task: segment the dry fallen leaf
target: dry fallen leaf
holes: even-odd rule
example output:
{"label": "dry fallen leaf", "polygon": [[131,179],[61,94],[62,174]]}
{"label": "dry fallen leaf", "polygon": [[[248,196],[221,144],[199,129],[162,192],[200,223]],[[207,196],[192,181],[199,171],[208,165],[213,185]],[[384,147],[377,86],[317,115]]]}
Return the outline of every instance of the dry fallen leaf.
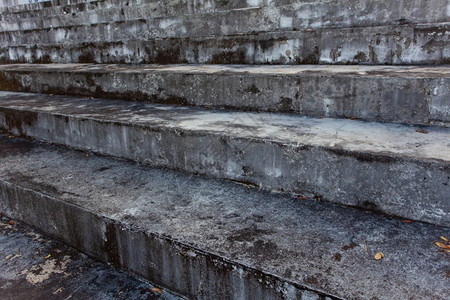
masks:
{"label": "dry fallen leaf", "polygon": [[48,254],[48,255],[43,258],[45,259],[49,259],[51,256],[51,254]]}
{"label": "dry fallen leaf", "polygon": [[381,252],[377,252],[374,257],[376,261],[377,260],[381,260],[384,256],[385,255]]}
{"label": "dry fallen leaf", "polygon": [[352,116],[352,117],[347,118],[351,120],[356,120],[356,118]]}
{"label": "dry fallen leaf", "polygon": [[298,196],[298,199],[305,200],[307,200],[307,198],[303,196]]}
{"label": "dry fallen leaf", "polygon": [[446,244],[439,242],[435,242],[436,245],[441,248],[446,249],[450,249],[450,244]]}
{"label": "dry fallen leaf", "polygon": [[15,225],[15,223],[16,222],[12,221],[7,222],[11,225]]}
{"label": "dry fallen leaf", "polygon": [[154,287],[150,290],[154,291],[152,292],[156,292],[160,294],[162,294],[163,291],[161,289]]}
{"label": "dry fallen leaf", "polygon": [[86,154],[85,157],[88,157],[89,155],[90,154]]}
{"label": "dry fallen leaf", "polygon": [[401,222],[406,223],[413,223],[413,221],[411,220],[404,220]]}
{"label": "dry fallen leaf", "polygon": [[441,242],[435,241],[435,244],[440,248],[442,248],[438,251],[443,252],[450,253],[450,244],[449,240],[445,237],[444,236],[440,236],[440,239],[444,242]]}

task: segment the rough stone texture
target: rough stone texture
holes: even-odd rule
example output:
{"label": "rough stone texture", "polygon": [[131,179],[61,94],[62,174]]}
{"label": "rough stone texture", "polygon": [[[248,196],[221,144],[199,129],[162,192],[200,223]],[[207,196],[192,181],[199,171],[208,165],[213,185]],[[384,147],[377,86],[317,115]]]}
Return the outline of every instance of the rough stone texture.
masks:
{"label": "rough stone texture", "polygon": [[116,30],[109,24],[105,24],[102,28],[89,26],[77,31],[47,30],[16,35],[12,32],[2,33],[0,49],[0,62],[5,63],[50,63],[85,63],[89,62],[104,63],[156,63],[160,64],[179,63],[246,64],[351,64],[444,64],[449,62],[450,52],[448,44],[450,30],[448,23],[436,23],[424,25],[413,25],[347,28],[310,29],[295,31],[284,31],[240,34],[225,36],[216,36],[157,38],[144,32],[140,35],[136,28],[145,23],[139,21],[128,29],[125,24]]}
{"label": "rough stone texture", "polygon": [[[331,294],[331,298],[360,299],[445,299],[450,292],[448,282],[450,264],[446,253],[439,252],[433,241],[450,234],[449,228],[416,222],[409,223],[327,203],[302,200],[295,197],[266,192],[229,182],[210,179],[162,169],[154,169],[134,163],[61,148],[0,136],[0,211],[7,215],[16,217],[92,255],[133,271],[163,286],[170,286],[180,293],[200,299],[319,299]],[[374,258],[374,254],[380,251],[386,256],[378,262]]]}
{"label": "rough stone texture", "polygon": [[298,66],[184,65],[163,66],[155,65],[100,65],[78,64],[45,65],[15,64],[13,65],[0,65],[0,89],[10,91],[87,96],[142,101],[167,104],[191,105],[275,112],[286,112],[317,117],[349,118],[353,117],[361,120],[413,124],[450,126],[450,67],[414,67],[360,66]]}
{"label": "rough stone texture", "polygon": [[450,180],[450,133],[449,128],[429,127],[425,130],[414,127],[389,124],[369,123],[351,120],[317,119],[288,115],[218,111],[189,107],[168,106],[111,100],[98,100],[82,98],[2,92],[0,104],[0,126],[13,133],[83,149],[171,168],[249,183],[268,189],[297,193],[313,193],[315,198],[368,209],[379,212],[448,226],[450,222],[449,208]]}
{"label": "rough stone texture", "polygon": [[47,299],[51,300],[72,299],[90,299],[109,300],[113,299],[168,300],[181,300],[181,297],[175,296],[166,290],[161,290],[162,294],[157,291],[152,291],[153,286],[143,281],[95,261],[69,247],[51,239],[37,232],[28,226],[16,221],[1,217],[0,222],[0,293],[2,299]]}
{"label": "rough stone texture", "polygon": [[401,0],[377,0],[291,1],[291,3],[273,3],[269,5],[259,4],[250,7],[243,1],[175,1],[155,1],[139,4],[127,4],[123,1],[118,1],[93,2],[80,5],[61,6],[56,9],[50,9],[31,13],[28,9],[20,13],[4,11],[0,24],[0,31],[57,29],[66,27],[97,26],[109,24],[116,28],[122,26],[125,21],[129,27],[134,23],[143,25],[148,32],[156,37],[169,36],[201,36],[213,34],[222,35],[240,33],[334,27],[349,27],[391,25],[418,24],[442,22],[448,22],[450,18],[446,8],[448,0],[421,1]]}

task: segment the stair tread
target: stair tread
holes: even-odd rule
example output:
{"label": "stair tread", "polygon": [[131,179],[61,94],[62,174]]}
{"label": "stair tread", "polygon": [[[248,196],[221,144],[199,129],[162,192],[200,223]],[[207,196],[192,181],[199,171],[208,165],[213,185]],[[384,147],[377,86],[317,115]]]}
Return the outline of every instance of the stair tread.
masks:
{"label": "stair tread", "polygon": [[[222,23],[221,30],[229,33],[231,28],[239,28],[236,32],[248,30],[253,25],[252,29],[301,28],[373,26],[387,24],[399,24],[444,22],[449,19],[441,8],[446,0],[439,0],[439,3],[413,3],[408,0],[402,2],[396,1],[386,1],[382,2],[362,0],[352,1],[320,1],[288,3],[255,3],[232,3],[228,5],[224,3],[212,3],[208,6],[203,3],[151,2],[128,5],[120,2],[116,3],[107,2],[97,3],[86,10],[77,9],[79,5],[54,7],[50,8],[48,13],[44,10],[39,11],[36,16],[28,17],[27,21],[13,25],[12,22],[0,22],[0,28],[8,29],[17,28],[25,30],[41,27],[56,28],[63,25],[98,24],[110,22],[124,22],[143,20],[151,21],[158,18],[176,19],[179,25],[188,26],[193,21],[204,26]],[[5,12],[5,21],[15,21],[21,17],[19,12],[12,15]],[[224,22],[214,23],[224,15],[228,15]],[[71,16],[72,12],[76,14],[68,18],[63,18],[67,15]],[[30,11],[21,11],[22,14],[26,13],[30,14]],[[89,2],[82,6],[89,6]]]}
{"label": "stair tread", "polygon": [[[379,299],[408,298],[412,297],[442,299],[450,292],[447,282],[449,262],[445,253],[440,253],[433,241],[450,234],[449,228],[417,222],[405,223],[401,219],[389,218],[362,211],[322,202],[306,201],[290,196],[266,192],[229,182],[201,177],[164,169],[152,168],[126,161],[91,154],[87,157],[81,152],[60,147],[27,141],[2,135],[0,139],[0,175],[1,181],[51,196],[63,202],[72,204],[140,230],[163,236],[190,247],[194,251],[201,251],[218,256],[230,265],[241,265],[260,270],[278,279],[330,295],[346,298],[370,298],[375,296]],[[385,256],[380,262],[374,259],[375,253],[381,251]]]}
{"label": "stair tread", "polygon": [[310,117],[355,118],[360,120],[404,124],[450,126],[450,103],[447,96],[449,92],[450,70],[447,66],[377,66],[309,65],[295,66],[277,65],[273,66],[263,65],[144,65],[46,64],[15,64],[13,65],[0,65],[0,84],[4,90],[19,92],[47,93],[68,95],[143,101],[166,104],[181,103],[187,105],[219,107],[250,111],[288,112]]}
{"label": "stair tread", "polygon": [[395,124],[386,124],[344,119],[314,118],[285,114],[228,111],[194,107],[164,105],[114,100],[97,99],[28,93],[0,92],[0,107],[34,111],[38,112],[73,116],[77,118],[93,119],[107,122],[129,124],[151,128],[165,128],[169,130],[231,136],[235,138],[252,139],[281,143],[290,145],[320,147],[345,151],[422,160],[438,161],[446,164],[450,163],[450,129],[441,127],[429,127],[425,130],[417,127]]}

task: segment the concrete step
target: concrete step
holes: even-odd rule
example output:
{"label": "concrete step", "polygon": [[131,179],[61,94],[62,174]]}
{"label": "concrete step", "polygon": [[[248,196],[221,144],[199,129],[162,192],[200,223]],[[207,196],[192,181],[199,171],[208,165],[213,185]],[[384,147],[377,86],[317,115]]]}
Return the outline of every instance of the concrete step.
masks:
{"label": "concrete step", "polygon": [[[56,1],[11,7],[0,7],[0,12],[4,20],[15,23],[30,24],[29,21],[37,21],[40,17],[42,22],[47,22],[51,19],[61,17],[65,17],[65,21],[69,23],[76,19],[79,23],[88,20],[96,22],[130,21],[143,18],[168,17],[217,12],[228,12],[233,10],[253,8],[264,8],[270,13],[265,16],[285,14],[284,18],[292,18],[297,27],[306,26],[305,20],[316,18],[317,22],[308,22],[313,26],[319,23],[324,24],[332,23],[377,25],[382,24],[407,23],[444,22],[449,19],[446,13],[447,0],[428,1],[420,0],[413,1],[409,0],[400,0],[396,1],[390,0],[381,1],[369,0],[340,1],[332,0],[297,1],[281,0],[255,0],[243,1],[239,0],[221,1],[210,0],[204,1],[167,0],[161,1],[129,1],[113,0],[109,1],[85,0],[75,1]],[[1,22],[3,28],[8,27],[6,23]],[[30,29],[34,27],[22,27],[22,29]],[[47,20],[42,20],[43,16]],[[319,20],[318,15],[322,16]]]}
{"label": "concrete step", "polygon": [[450,222],[449,208],[450,182],[450,128],[434,127],[421,128],[394,124],[369,123],[353,120],[321,119],[279,114],[219,111],[192,107],[158,105],[123,101],[5,92],[0,93],[0,127],[16,135],[23,135],[42,140],[164,167],[252,184],[265,189],[297,194],[313,198],[371,210],[386,214],[448,226]]}
{"label": "concrete step", "polygon": [[46,13],[42,12],[34,17],[17,14],[5,14],[0,22],[0,31],[17,31],[70,29],[80,31],[82,26],[104,26],[109,24],[115,28],[139,26],[156,37],[183,36],[226,35],[239,33],[260,32],[286,30],[298,30],[310,28],[352,27],[415,24],[449,22],[450,19],[446,12],[447,0],[426,1],[396,0],[383,1],[373,0],[348,0],[334,1],[300,1],[283,5],[259,6],[248,6],[244,0],[237,7],[229,5],[223,6],[205,6],[205,2],[191,3],[184,1],[161,1],[144,3],[139,5],[126,5],[123,1],[114,5],[109,2],[81,5],[75,5],[70,7],[60,6],[58,10],[54,9]]}
{"label": "concrete step", "polygon": [[450,69],[446,66],[439,67],[335,66],[287,66],[199,65],[114,65],[62,64],[56,65],[14,64],[12,65],[0,65],[0,89],[11,91],[99,97],[160,103],[218,107],[245,110],[277,112],[287,112],[316,117],[355,118],[368,121],[389,122],[422,125],[450,126]]}
{"label": "concrete step", "polygon": [[175,37],[156,38],[147,30],[144,22],[137,21],[134,27],[122,26],[115,28],[110,24],[94,27],[84,27],[79,30],[53,30],[35,31],[24,34],[20,32],[1,32],[0,61],[4,63],[26,62],[37,63],[41,62],[68,63],[156,63],[160,64],[177,63],[249,64],[410,64],[444,64],[449,62],[450,52],[448,45],[449,35],[449,23],[410,24],[399,26],[393,26],[312,29],[259,33],[238,34],[229,36]]}
{"label": "concrete step", "polygon": [[23,223],[0,216],[0,253],[2,258],[0,262],[0,293],[2,299],[45,299],[50,300],[73,299],[86,299],[109,300],[118,299],[151,300],[180,300],[185,299],[169,292],[156,287],[139,278],[132,276],[94,260],[74,249],[57,241],[51,239]]}
{"label": "concrete step", "polygon": [[66,13],[81,13],[86,12],[90,13],[94,10],[107,10],[113,7],[119,7],[124,8],[125,12],[129,8],[148,5],[152,5],[157,9],[151,13],[159,12],[165,9],[173,15],[192,11],[196,12],[211,11],[217,11],[258,6],[276,6],[289,4],[292,0],[250,0],[246,1],[238,0],[230,0],[226,1],[216,0],[197,0],[193,1],[185,0],[131,0],[127,1],[117,0],[54,0],[49,3],[33,3],[29,5],[17,5],[17,0],[1,0],[0,3],[5,2],[12,1],[12,5],[8,4],[10,7],[0,7],[0,14],[7,15],[30,18],[31,17],[54,16]]}
{"label": "concrete step", "polygon": [[10,15],[18,14],[22,17],[31,17],[38,16],[43,12],[47,13],[53,9],[57,9],[61,6],[65,6],[69,7],[73,5],[76,6],[90,3],[105,2],[105,0],[44,0],[33,1],[25,0],[0,0],[0,12],[3,16]]}
{"label": "concrete step", "polygon": [[[445,299],[449,293],[448,276],[449,262],[447,253],[440,252],[434,241],[450,236],[450,228],[384,217],[358,210],[320,202],[302,200],[295,197],[266,192],[229,182],[210,179],[163,169],[154,169],[134,163],[13,138],[0,136],[0,211],[6,215],[22,220],[48,234],[93,256],[140,275],[190,298],[204,299]],[[381,251],[385,257],[376,261],[374,255]]]}
{"label": "concrete step", "polygon": [[26,10],[24,11],[35,8],[33,4],[37,4],[52,1],[50,0],[0,0],[0,13],[8,12],[10,7],[20,7],[22,12],[22,10]]}

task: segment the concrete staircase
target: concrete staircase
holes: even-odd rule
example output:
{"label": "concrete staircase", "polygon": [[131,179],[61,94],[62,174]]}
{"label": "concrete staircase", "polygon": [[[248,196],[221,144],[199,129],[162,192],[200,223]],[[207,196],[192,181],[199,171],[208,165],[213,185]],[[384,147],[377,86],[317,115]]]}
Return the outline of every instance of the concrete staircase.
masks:
{"label": "concrete staircase", "polygon": [[[217,1],[112,1],[59,1],[1,8],[0,44],[0,127],[7,135],[0,136],[0,211],[10,217],[17,218],[97,259],[111,263],[187,297],[201,299],[445,299],[450,292],[448,254],[432,242],[450,234],[450,82],[449,1],[287,1],[279,0]],[[384,252],[384,259],[375,260],[375,253]]]}

